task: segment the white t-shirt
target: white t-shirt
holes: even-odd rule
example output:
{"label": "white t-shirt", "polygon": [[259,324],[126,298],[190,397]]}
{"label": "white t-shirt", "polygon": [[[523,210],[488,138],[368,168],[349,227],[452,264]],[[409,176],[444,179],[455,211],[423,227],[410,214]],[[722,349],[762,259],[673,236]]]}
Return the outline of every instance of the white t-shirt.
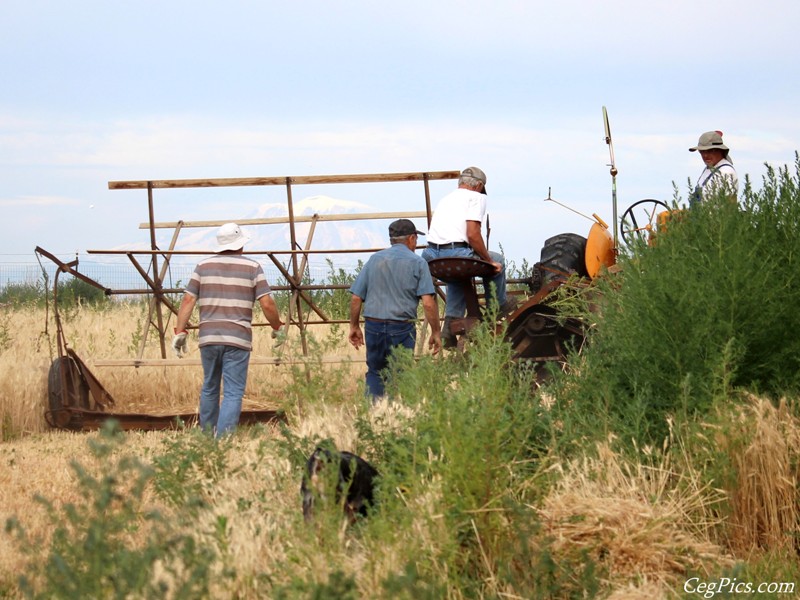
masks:
{"label": "white t-shirt", "polygon": [[463,188],[458,188],[441,199],[434,212],[426,238],[427,242],[438,244],[445,244],[455,242],[468,242],[466,221],[477,221],[483,225],[486,214],[486,202],[487,196],[478,192]]}

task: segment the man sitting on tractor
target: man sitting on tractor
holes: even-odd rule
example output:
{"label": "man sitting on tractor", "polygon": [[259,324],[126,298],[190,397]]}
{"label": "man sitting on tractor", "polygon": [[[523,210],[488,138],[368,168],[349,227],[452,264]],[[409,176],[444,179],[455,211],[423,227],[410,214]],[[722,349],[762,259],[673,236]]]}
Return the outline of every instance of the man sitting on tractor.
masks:
{"label": "man sitting on tractor", "polygon": [[[461,172],[456,189],[441,199],[433,214],[427,237],[427,247],[421,255],[427,262],[439,258],[477,258],[492,263],[495,268],[494,275],[483,280],[488,306],[491,296],[495,299],[502,314],[508,314],[514,309],[507,303],[505,263],[503,255],[488,250],[481,231],[487,213],[486,188],[486,174],[478,167],[468,167]],[[451,329],[452,320],[464,317],[466,309],[466,301],[461,285],[448,283],[444,324],[442,328],[442,346],[446,348],[456,347],[457,341]]]}

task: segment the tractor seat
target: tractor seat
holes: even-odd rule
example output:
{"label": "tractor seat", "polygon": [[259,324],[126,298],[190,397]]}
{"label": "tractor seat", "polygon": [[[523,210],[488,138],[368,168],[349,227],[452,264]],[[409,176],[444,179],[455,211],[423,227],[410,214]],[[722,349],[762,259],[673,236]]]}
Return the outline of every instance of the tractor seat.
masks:
{"label": "tractor seat", "polygon": [[438,279],[447,283],[470,283],[474,277],[487,277],[495,273],[494,265],[490,262],[475,258],[463,257],[446,257],[430,260],[428,263],[431,274]]}
{"label": "tractor seat", "polygon": [[464,334],[469,332],[481,318],[481,312],[477,293],[474,282],[474,277],[486,277],[495,273],[494,264],[480,259],[465,257],[445,257],[431,260],[428,263],[431,274],[438,279],[446,283],[460,286],[463,291],[466,308],[466,318],[454,318],[450,326],[451,332],[455,334]]}

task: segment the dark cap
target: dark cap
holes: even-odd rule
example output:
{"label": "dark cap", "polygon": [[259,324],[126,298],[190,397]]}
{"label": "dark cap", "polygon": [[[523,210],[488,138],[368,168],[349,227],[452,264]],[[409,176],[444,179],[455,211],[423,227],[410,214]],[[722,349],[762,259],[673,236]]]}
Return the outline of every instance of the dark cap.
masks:
{"label": "dark cap", "polygon": [[414,234],[421,235],[425,235],[425,233],[417,230],[415,225],[410,219],[400,219],[391,223],[389,227],[389,238],[396,238],[408,236]]}
{"label": "dark cap", "polygon": [[464,169],[461,173],[460,177],[467,177],[475,179],[481,182],[483,186],[481,193],[486,195],[486,183],[487,179],[484,171],[477,167],[472,166]]}

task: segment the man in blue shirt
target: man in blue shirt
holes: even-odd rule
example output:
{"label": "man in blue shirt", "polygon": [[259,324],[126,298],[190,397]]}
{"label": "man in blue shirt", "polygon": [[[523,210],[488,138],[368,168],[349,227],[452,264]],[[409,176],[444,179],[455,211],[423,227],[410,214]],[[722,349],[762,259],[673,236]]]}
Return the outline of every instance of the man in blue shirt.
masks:
{"label": "man in blue shirt", "polygon": [[367,370],[366,379],[366,394],[372,397],[373,404],[386,393],[381,373],[387,366],[389,355],[394,348],[402,346],[413,351],[416,343],[416,324],[418,304],[421,298],[425,315],[431,327],[430,349],[434,355],[441,350],[441,333],[434,284],[426,261],[415,253],[418,235],[423,235],[409,219],[400,219],[390,224],[389,231],[391,246],[374,254],[364,266],[349,290],[352,295],[350,307],[350,326],[349,341],[357,349],[364,345],[365,339],[359,323],[362,305],[365,325]]}

